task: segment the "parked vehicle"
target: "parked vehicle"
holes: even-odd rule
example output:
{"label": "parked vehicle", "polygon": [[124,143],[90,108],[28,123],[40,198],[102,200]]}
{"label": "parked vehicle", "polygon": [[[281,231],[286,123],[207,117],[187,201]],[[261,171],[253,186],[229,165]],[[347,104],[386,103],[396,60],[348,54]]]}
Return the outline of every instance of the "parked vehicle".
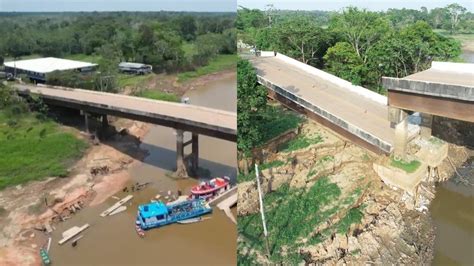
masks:
{"label": "parked vehicle", "polygon": [[121,62],[119,65],[119,70],[124,73],[134,74],[141,75],[148,74],[152,72],[152,66],[150,65],[143,64],[139,63],[125,62]]}

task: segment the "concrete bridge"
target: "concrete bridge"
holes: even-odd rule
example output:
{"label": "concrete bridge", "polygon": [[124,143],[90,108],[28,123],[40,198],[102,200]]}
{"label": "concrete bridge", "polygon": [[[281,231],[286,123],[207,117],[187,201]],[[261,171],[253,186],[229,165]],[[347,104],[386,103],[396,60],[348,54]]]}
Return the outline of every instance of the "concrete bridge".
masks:
{"label": "concrete bridge", "polygon": [[267,87],[269,92],[269,96],[302,113],[349,139],[353,142],[377,153],[391,153],[393,149],[394,129],[390,127],[390,122],[387,116],[388,111],[387,98],[369,90],[352,84],[335,76],[278,53],[270,52],[261,52],[261,56],[250,60],[256,68],[259,83]]}
{"label": "concrete bridge", "polygon": [[474,64],[463,63],[433,62],[430,69],[413,74],[403,78],[398,78],[382,77],[383,84],[388,90],[389,120],[396,131],[395,146],[395,154],[402,157],[406,154],[407,138],[406,130],[408,113],[416,112],[421,113],[421,133],[423,137],[427,137],[431,136],[431,130],[433,115],[445,117],[474,123]]}
{"label": "concrete bridge", "polygon": [[[235,142],[237,138],[237,113],[186,104],[153,100],[136,97],[117,94],[69,88],[26,85],[13,85],[20,95],[38,95],[48,104],[81,110],[84,114],[87,132],[89,127],[89,113],[102,115],[102,124],[107,126],[107,115],[115,116],[159,125],[174,128],[177,132],[177,175],[187,176],[187,159],[190,158],[192,172],[198,169],[198,138],[200,134]],[[183,136],[184,131],[192,132],[192,139],[184,143]],[[192,145],[192,153],[188,156],[184,156],[184,147],[188,145]]]}
{"label": "concrete bridge", "polygon": [[407,143],[420,132],[420,127],[408,123],[407,116],[416,112],[421,113],[421,136],[431,136],[432,114],[465,121],[474,122],[474,64],[433,62],[432,68],[401,79],[383,77],[383,84],[388,90],[388,97],[383,96],[362,87],[356,85],[279,53],[262,51],[258,57],[249,58],[257,70],[258,82],[267,87],[270,97],[281,102],[287,106],[306,115],[359,145],[375,152],[388,154],[392,153],[401,157],[405,156]]}

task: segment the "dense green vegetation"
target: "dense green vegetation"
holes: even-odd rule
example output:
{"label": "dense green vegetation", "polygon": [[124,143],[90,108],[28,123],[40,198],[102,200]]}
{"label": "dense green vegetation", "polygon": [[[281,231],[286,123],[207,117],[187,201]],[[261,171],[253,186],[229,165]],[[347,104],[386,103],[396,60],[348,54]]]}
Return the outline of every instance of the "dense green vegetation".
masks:
{"label": "dense green vegetation", "polygon": [[[265,195],[264,202],[269,238],[271,256],[271,260],[276,263],[282,263],[286,265],[295,265],[303,261],[298,252],[298,247],[302,245],[301,240],[308,237],[317,226],[327,221],[328,218],[336,214],[341,206],[333,203],[340,201],[349,204],[353,204],[357,196],[361,193],[360,189],[353,192],[350,196],[341,195],[341,189],[334,183],[330,182],[329,178],[324,177],[317,180],[317,181],[309,190],[290,188],[288,184],[283,185],[275,191]],[[258,250],[263,254],[266,254],[263,235],[263,230],[260,215],[261,214],[257,213],[239,218],[238,231],[246,240],[247,244]],[[342,232],[352,224],[360,222],[361,217],[359,208],[352,210],[335,225],[327,230],[327,236],[317,235],[313,237],[320,241],[332,234],[330,233]],[[286,256],[282,255],[282,248],[287,247]]]}
{"label": "dense green vegetation", "polygon": [[0,189],[10,186],[24,183],[32,180],[36,180],[51,176],[63,176],[67,175],[67,169],[73,162],[81,156],[87,145],[84,141],[79,139],[71,133],[65,132],[58,124],[51,120],[41,113],[30,109],[26,104],[16,98],[8,89],[0,85],[0,100],[0,134],[0,163]]}
{"label": "dense green vegetation", "polygon": [[279,106],[275,106],[267,105],[267,93],[266,88],[258,84],[255,70],[251,64],[245,60],[239,60],[237,67],[238,76],[237,95],[238,99],[237,103],[238,117],[238,124],[239,132],[237,142],[238,150],[249,156],[251,150],[266,143],[270,140],[291,129],[297,128],[304,119],[294,113]]}
{"label": "dense green vegetation", "polygon": [[413,160],[409,162],[407,162],[403,160],[395,160],[392,156],[391,161],[391,165],[393,166],[401,169],[408,173],[412,173],[416,171],[419,167],[422,164],[417,160]]}
{"label": "dense green vegetation", "polygon": [[250,151],[262,141],[263,135],[262,125],[265,120],[263,115],[266,108],[267,96],[266,88],[257,84],[257,78],[255,70],[249,61],[245,60],[239,60],[237,67],[237,113],[239,114],[237,118],[237,125],[239,129],[239,133],[237,139],[237,146],[238,150],[249,156]]}
{"label": "dense green vegetation", "polygon": [[[234,27],[235,13],[197,13],[175,12],[104,12],[102,13],[0,13],[0,61],[6,58],[16,59],[31,57],[43,57],[52,56],[87,61],[99,64],[98,73],[80,77],[71,73],[53,75],[47,82],[56,85],[68,85],[73,84],[77,87],[107,91],[117,91],[118,63],[122,61],[138,62],[152,65],[155,72],[180,72],[197,70],[200,74],[220,69],[224,61],[228,62],[230,57],[215,58],[219,55],[230,55],[236,52],[236,31]],[[203,71],[200,67],[208,65],[209,61],[214,63]]]}
{"label": "dense green vegetation", "polygon": [[142,97],[150,99],[165,101],[176,102],[180,102],[180,98],[177,95],[160,91],[154,90],[142,90],[144,91],[140,91],[136,96]]}
{"label": "dense green vegetation", "polygon": [[209,61],[207,65],[199,67],[192,71],[183,72],[178,74],[178,81],[182,82],[186,81],[190,79],[217,72],[228,69],[232,69],[236,67],[237,56],[232,54],[230,55],[219,55]]}
{"label": "dense green vegetation", "polygon": [[305,119],[299,116],[294,112],[284,108],[280,106],[273,106],[267,105],[267,106],[262,113],[264,120],[261,126],[261,131],[262,136],[261,141],[256,145],[262,145],[266,143],[270,140],[276,137],[289,130],[297,128]]}
{"label": "dense green vegetation", "polygon": [[340,12],[308,11],[282,11],[271,8],[265,11],[243,8],[239,9],[236,23],[239,39],[262,50],[274,50],[285,54],[313,66],[323,69],[355,84],[364,86],[380,93],[386,93],[381,86],[381,76],[403,77],[428,68],[433,60],[446,61],[457,61],[461,52],[460,42],[449,36],[439,34],[432,29],[443,29],[452,33],[472,33],[474,29],[474,15],[461,6],[453,4],[443,8],[414,10],[406,9],[390,9],[385,12],[375,12],[349,7]]}

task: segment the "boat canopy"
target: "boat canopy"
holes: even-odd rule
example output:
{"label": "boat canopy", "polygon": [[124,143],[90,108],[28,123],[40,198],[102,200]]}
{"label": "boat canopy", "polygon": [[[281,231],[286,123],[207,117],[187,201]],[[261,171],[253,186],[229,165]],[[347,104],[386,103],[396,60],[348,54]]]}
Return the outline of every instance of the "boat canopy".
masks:
{"label": "boat canopy", "polygon": [[162,215],[167,215],[168,213],[168,209],[164,203],[162,202],[153,202],[147,204],[139,205],[138,209],[141,216],[145,219]]}

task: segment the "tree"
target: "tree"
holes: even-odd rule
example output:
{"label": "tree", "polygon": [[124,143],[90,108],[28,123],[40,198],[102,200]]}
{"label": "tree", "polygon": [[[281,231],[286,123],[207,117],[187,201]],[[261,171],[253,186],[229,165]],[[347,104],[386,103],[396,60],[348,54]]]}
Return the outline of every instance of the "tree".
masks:
{"label": "tree", "polygon": [[456,32],[458,25],[462,16],[466,11],[466,8],[458,4],[454,3],[449,5],[445,8],[450,16],[451,27],[450,29],[451,33],[452,33]]}
{"label": "tree", "polygon": [[195,39],[196,35],[197,26],[196,25],[196,21],[194,17],[189,15],[185,15],[187,16],[181,16],[174,20],[175,25],[180,33],[181,36],[187,41],[191,41]]}
{"label": "tree", "polygon": [[351,44],[357,54],[361,58],[364,63],[368,60],[366,55],[376,42],[386,34],[389,29],[387,21],[377,13],[364,10],[360,10],[354,7],[349,7],[342,12],[342,14],[337,14],[330,20],[330,29],[334,32],[341,35],[343,40]]}
{"label": "tree", "polygon": [[240,60],[237,64],[237,80],[238,78],[237,93],[238,100],[237,103],[237,109],[238,115],[237,119],[238,131],[237,144],[238,150],[248,156],[251,151],[261,140],[263,136],[261,129],[261,125],[264,119],[262,115],[266,107],[267,95],[266,89],[258,84],[255,70],[249,61],[245,60]]}
{"label": "tree", "polygon": [[437,29],[442,28],[443,24],[447,17],[447,12],[445,8],[435,8],[430,11],[430,16],[429,14],[430,19],[429,20],[432,27]]}
{"label": "tree", "polygon": [[247,30],[251,28],[259,28],[263,27],[267,25],[267,18],[266,18],[264,13],[261,11],[257,9],[250,9],[243,7],[237,10],[236,28],[239,30]]}
{"label": "tree", "polygon": [[332,47],[328,49],[324,59],[326,63],[326,67],[328,71],[343,79],[350,81],[354,84],[362,85],[366,73],[366,69],[362,60],[357,54],[352,45],[346,42],[339,42]]}
{"label": "tree", "polygon": [[295,58],[305,63],[316,65],[321,62],[322,57],[329,46],[329,37],[326,31],[314,23],[309,17],[303,16],[296,16],[274,25],[270,34],[274,36],[275,42],[274,47],[281,52],[286,54],[291,57]]}

